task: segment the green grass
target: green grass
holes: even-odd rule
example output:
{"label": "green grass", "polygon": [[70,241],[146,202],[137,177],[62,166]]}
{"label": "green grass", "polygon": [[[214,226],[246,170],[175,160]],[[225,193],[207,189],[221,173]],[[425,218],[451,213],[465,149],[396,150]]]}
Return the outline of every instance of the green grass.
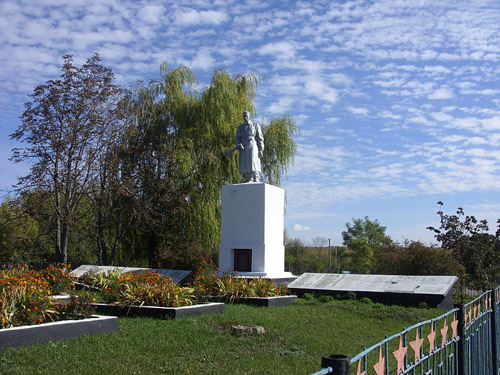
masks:
{"label": "green grass", "polygon": [[[0,351],[0,374],[79,374],[238,374],[309,374],[320,369],[321,355],[326,354],[344,354],[352,356],[383,339],[387,335],[396,333],[413,324],[439,315],[443,311],[434,309],[420,309],[359,303],[354,301],[336,301],[327,303],[311,302],[299,299],[298,303],[282,308],[267,308],[239,305],[228,305],[225,312],[221,314],[185,318],[171,321],[148,318],[121,318],[119,333],[87,336],[76,339],[46,343],[22,348]],[[262,325],[266,331],[264,335],[256,337],[232,337],[226,328],[233,322]]]}

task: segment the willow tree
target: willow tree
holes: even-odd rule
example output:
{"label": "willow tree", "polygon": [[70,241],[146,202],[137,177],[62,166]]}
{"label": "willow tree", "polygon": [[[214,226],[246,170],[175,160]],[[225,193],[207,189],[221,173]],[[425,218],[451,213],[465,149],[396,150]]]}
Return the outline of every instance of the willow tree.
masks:
{"label": "willow tree", "polygon": [[[243,111],[256,112],[254,102],[258,81],[254,75],[232,77],[223,70],[216,70],[208,86],[199,91],[195,75],[184,66],[169,70],[165,63],[161,69],[161,78],[141,90],[137,98],[137,129],[140,135],[147,131],[153,137],[149,147],[143,147],[144,156],[149,162],[136,163],[141,167],[153,171],[160,172],[158,161],[163,160],[163,169],[150,186],[142,185],[154,195],[161,191],[165,198],[154,209],[161,210],[162,203],[167,205],[161,211],[164,215],[168,206],[170,228],[161,227],[165,235],[172,231],[175,235],[176,241],[168,241],[163,246],[156,244],[156,252],[166,249],[170,257],[172,248],[182,250],[179,238],[181,234],[185,245],[199,246],[205,249],[216,249],[220,240],[220,194],[222,185],[242,182],[236,155],[225,158],[224,153],[234,146],[234,139],[237,126],[241,123]],[[288,115],[273,120],[263,126],[266,146],[263,158],[263,170],[271,183],[279,184],[281,175],[292,161],[296,146],[293,138],[296,128],[293,118]],[[150,261],[159,255],[151,254]]]}

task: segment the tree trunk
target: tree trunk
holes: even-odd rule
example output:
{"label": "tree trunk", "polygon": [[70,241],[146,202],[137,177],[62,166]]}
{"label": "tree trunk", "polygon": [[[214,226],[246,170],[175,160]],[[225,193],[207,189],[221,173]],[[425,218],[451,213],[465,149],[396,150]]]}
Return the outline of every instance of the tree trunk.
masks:
{"label": "tree trunk", "polygon": [[67,264],[68,260],[68,255],[67,253],[68,249],[69,229],[69,224],[67,223],[62,223],[60,234],[60,245],[61,257],[61,261],[63,264]]}
{"label": "tree trunk", "polygon": [[59,217],[57,215],[56,220],[56,237],[55,246],[57,261],[60,263],[64,263],[63,252],[61,246],[61,236],[62,238],[61,229],[61,221]]}
{"label": "tree trunk", "polygon": [[148,259],[148,264],[150,268],[158,268],[158,253],[159,239],[158,234],[153,231],[150,231],[146,243],[147,243]]}
{"label": "tree trunk", "polygon": [[97,216],[97,226],[98,230],[97,237],[98,257],[98,261],[100,265],[108,265],[107,248],[105,237],[104,228],[103,215],[101,210],[99,210]]}

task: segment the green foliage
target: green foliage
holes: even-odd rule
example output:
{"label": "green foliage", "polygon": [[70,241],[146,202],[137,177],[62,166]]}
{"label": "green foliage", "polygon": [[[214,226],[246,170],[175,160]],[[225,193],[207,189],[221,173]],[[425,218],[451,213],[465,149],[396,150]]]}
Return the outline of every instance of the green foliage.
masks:
{"label": "green foliage", "polygon": [[351,243],[355,240],[361,240],[369,244],[379,245],[387,237],[385,234],[386,227],[379,224],[377,220],[372,221],[366,216],[362,219],[352,219],[353,223],[346,223],[347,230],[342,232],[342,236],[344,243],[344,245],[350,247]]}
{"label": "green foliage", "polygon": [[359,301],[361,303],[368,304],[372,304],[373,302],[370,298],[366,297],[362,297]]}
{"label": "green foliage", "polygon": [[386,227],[380,225],[377,220],[372,221],[366,217],[363,219],[353,219],[353,224],[346,223],[347,230],[342,232],[343,243],[352,251],[351,258],[352,266],[352,270],[357,273],[371,273],[372,271],[375,251],[380,247],[383,241],[387,239],[385,233]]}
{"label": "green foliage", "polygon": [[291,141],[291,137],[295,134],[297,130],[296,123],[293,117],[289,116],[285,116],[277,118],[271,119],[270,123],[262,128],[265,141],[265,147],[262,162],[264,175],[268,177],[269,184],[280,185],[281,175],[287,171],[288,166],[292,163],[296,148],[295,142]]}
{"label": "green foliage", "polygon": [[19,262],[26,261],[31,258],[35,258],[40,255],[34,251],[30,254],[30,249],[35,250],[37,246],[37,240],[39,233],[39,229],[37,221],[32,217],[21,210],[21,207],[14,202],[7,199],[0,204],[0,260],[4,262]]}
{"label": "green foliage", "polygon": [[351,266],[352,270],[356,273],[367,274],[372,272],[373,267],[374,255],[375,251],[373,245],[362,239],[353,239],[350,243],[349,248],[352,252],[351,259]]}
{"label": "green foliage", "polygon": [[74,66],[72,56],[65,56],[59,79],[49,81],[36,87],[21,117],[22,123],[10,138],[26,144],[26,147],[14,149],[12,159],[16,162],[31,161],[30,173],[19,179],[19,190],[24,191],[42,190],[46,194],[51,208],[56,254],[59,262],[67,263],[69,237],[76,224],[82,217],[79,210],[82,200],[89,195],[92,185],[96,183],[99,168],[110,145],[115,144],[117,131],[121,126],[125,117],[122,105],[123,99],[126,95],[125,91],[113,83],[114,77],[111,71],[101,65],[99,55],[95,54],[81,67]]}
{"label": "green foliage", "polygon": [[[68,255],[72,262],[110,264],[148,265],[154,267],[194,269],[201,259],[210,259],[215,257],[220,240],[220,194],[222,185],[241,182],[236,154],[226,159],[223,153],[233,147],[236,128],[242,121],[242,111],[256,112],[254,101],[259,79],[252,75],[232,77],[222,69],[215,71],[209,85],[200,89],[194,73],[184,66],[171,69],[162,63],[159,79],[129,92],[115,85],[113,73],[101,65],[99,56],[95,54],[81,67],[75,67],[71,56],[65,56],[60,78],[36,87],[22,115],[22,125],[10,136],[28,146],[14,150],[13,161],[31,160],[33,164],[30,174],[20,179],[20,189],[31,201],[18,203],[22,213],[36,196],[43,210],[28,216],[17,215],[16,227],[10,227],[12,212],[0,213],[0,254],[4,260],[16,260],[38,256],[33,239],[45,235],[44,250],[49,243],[59,262],[68,263]],[[262,161],[263,169],[270,183],[278,184],[292,161],[296,147],[293,137],[297,129],[293,117],[283,115],[262,125],[266,144]]]}
{"label": "green foliage", "polygon": [[350,291],[346,294],[345,299],[350,300],[356,300],[357,298],[357,297],[356,293]]}
{"label": "green foliage", "polygon": [[174,283],[172,279],[168,277],[163,277],[156,272],[151,271],[140,273],[123,273],[118,268],[105,273],[101,273],[84,276],[82,281],[100,289],[98,297],[102,302],[124,305],[131,305],[140,306],[145,305],[152,306],[173,307],[188,306],[196,303],[195,289],[187,287],[182,287]]}
{"label": "green foliage", "polygon": [[309,293],[304,293],[302,297],[304,299],[308,301],[315,301],[316,299],[314,295],[315,294]]}
{"label": "green foliage", "polygon": [[[143,88],[138,88],[133,105],[135,119],[125,151],[131,176],[136,176],[135,188],[142,198],[138,203],[140,235],[145,237],[149,254],[149,264],[168,264],[174,266],[173,259],[192,267],[200,248],[206,253],[205,259],[211,258],[220,241],[220,193],[222,185],[242,182],[236,157],[224,158],[224,152],[233,147],[235,132],[242,119],[242,112],[247,110],[255,114],[254,101],[258,80],[252,75],[231,77],[223,70],[216,70],[208,87],[200,91],[196,90],[196,77],[187,67],[179,67],[171,70],[163,63],[160,79]],[[280,177],[292,160],[296,148],[292,138],[296,128],[292,118],[286,117],[271,120],[263,129],[267,136],[263,164],[271,182],[279,183]],[[189,258],[179,255],[187,253],[186,248],[193,256]]]}
{"label": "green foliage", "polygon": [[276,285],[272,280],[261,278],[243,278],[231,273],[227,271],[220,275],[220,273],[212,263],[208,262],[204,262],[203,266],[199,268],[196,275],[191,282],[191,286],[194,290],[200,301],[210,296],[215,296],[222,297],[230,303],[236,302],[243,297],[274,297],[288,294],[288,290],[286,286],[280,284]]}
{"label": "green foliage", "polygon": [[128,281],[124,283],[120,296],[119,303],[126,305],[169,306],[178,307],[183,306],[187,306],[195,304],[194,290],[190,288],[181,287],[177,285],[169,278],[163,278],[153,282],[134,282]]}
{"label": "green foliage", "polygon": [[337,293],[336,298],[340,300],[356,300],[357,298],[357,297],[356,293],[350,291],[346,293],[338,294]]}
{"label": "green foliage", "polygon": [[79,300],[75,300],[71,303],[58,305],[50,298],[61,291],[72,292],[72,285],[65,269],[57,265],[51,265],[48,269],[37,272],[25,266],[0,270],[0,328],[6,328],[37,324],[65,319],[88,317],[94,310],[87,305],[85,295],[81,295]]}
{"label": "green foliage", "polygon": [[451,251],[433,246],[429,247],[418,241],[406,241],[401,244],[390,241],[386,241],[378,249],[375,255],[373,272],[379,274],[412,275],[453,275],[460,276],[463,271],[462,267],[455,259]]}
{"label": "green foliage", "polygon": [[322,303],[326,303],[334,301],[334,300],[333,296],[327,295],[321,295],[320,297],[319,295],[318,301]]}
{"label": "green foliage", "polygon": [[[498,281],[500,277],[500,271],[498,267],[500,260],[500,229],[494,234],[488,233],[489,229],[487,221],[483,220],[478,221],[474,216],[465,215],[463,209],[459,208],[455,215],[446,215],[441,209],[437,212],[440,217],[441,224],[439,228],[429,227],[427,228],[434,232],[436,239],[440,242],[442,247],[452,252],[454,256],[463,267],[466,274],[466,283],[472,288],[480,290],[485,290],[495,285]],[[439,206],[443,206],[443,202],[438,202]]]}
{"label": "green foliage", "polygon": [[[285,234],[285,268],[286,270],[298,275],[305,272],[326,272],[331,265],[332,272],[340,272],[340,271],[346,263],[346,255],[345,248],[338,246],[331,246],[331,255],[324,241],[321,245],[315,244],[317,246],[306,246],[303,241],[297,238],[293,239],[288,237]],[[329,255],[332,258],[330,263],[328,259]]]}

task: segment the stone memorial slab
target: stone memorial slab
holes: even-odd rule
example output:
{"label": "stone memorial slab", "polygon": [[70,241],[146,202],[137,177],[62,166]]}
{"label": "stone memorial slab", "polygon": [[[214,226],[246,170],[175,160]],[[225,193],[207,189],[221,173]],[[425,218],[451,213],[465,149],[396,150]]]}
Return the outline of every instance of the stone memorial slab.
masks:
{"label": "stone memorial slab", "polygon": [[417,304],[421,302],[425,302],[432,306],[443,308],[452,308],[453,287],[458,280],[457,276],[421,276],[387,275],[342,274],[305,273],[288,285],[289,289],[300,295],[306,292],[333,295],[354,292],[359,297],[365,296],[381,302],[399,302],[410,304]]}
{"label": "stone memorial slab", "polygon": [[140,273],[138,272],[154,271],[165,277],[171,277],[175,283],[179,283],[186,279],[192,272],[191,271],[181,270],[160,269],[137,267],[131,267],[109,266],[86,265],[82,265],[71,272],[69,276],[77,277],[81,277],[86,274],[107,273],[114,270],[119,270],[124,273],[131,272]]}

